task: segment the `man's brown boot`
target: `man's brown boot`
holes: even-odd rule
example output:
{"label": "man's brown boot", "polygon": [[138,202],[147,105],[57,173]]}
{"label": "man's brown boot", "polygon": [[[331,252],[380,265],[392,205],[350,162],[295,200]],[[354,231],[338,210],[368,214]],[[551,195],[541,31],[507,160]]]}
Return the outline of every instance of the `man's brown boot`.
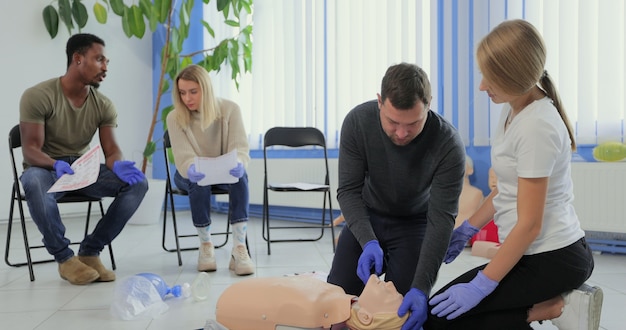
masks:
{"label": "man's brown boot", "polygon": [[105,268],[100,259],[99,256],[78,256],[79,260],[86,265],[96,270],[99,275],[96,281],[101,282],[108,282],[113,281],[117,278],[114,272]]}
{"label": "man's brown boot", "polygon": [[59,263],[58,270],[61,277],[66,280],[75,285],[83,285],[88,284],[95,281],[100,276],[96,270],[86,265],[80,261],[78,257],[74,256],[63,263]]}

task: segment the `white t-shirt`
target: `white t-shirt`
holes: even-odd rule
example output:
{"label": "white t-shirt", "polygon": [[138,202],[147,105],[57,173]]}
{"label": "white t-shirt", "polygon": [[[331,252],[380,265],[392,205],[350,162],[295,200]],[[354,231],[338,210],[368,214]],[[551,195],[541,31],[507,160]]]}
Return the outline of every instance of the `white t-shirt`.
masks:
{"label": "white t-shirt", "polygon": [[505,132],[504,126],[507,116],[511,109],[508,103],[504,105],[492,147],[491,158],[492,166],[497,176],[498,193],[492,201],[496,211],[493,221],[497,224],[500,243],[504,241],[517,222],[517,177],[528,178],[549,177],[547,196],[541,232],[524,254],[530,255],[553,250],[568,246],[584,236],[584,232],[581,227],[573,206],[573,184],[571,178],[571,144],[566,126],[549,98],[545,97],[532,103],[516,115]]}

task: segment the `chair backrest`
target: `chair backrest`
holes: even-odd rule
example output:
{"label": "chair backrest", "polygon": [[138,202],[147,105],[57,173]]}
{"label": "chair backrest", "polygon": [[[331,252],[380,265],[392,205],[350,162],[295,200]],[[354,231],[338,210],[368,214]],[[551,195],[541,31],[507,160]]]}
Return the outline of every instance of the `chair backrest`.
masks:
{"label": "chair backrest", "polygon": [[163,136],[163,146],[164,150],[165,150],[171,147],[171,143],[170,141],[169,134],[168,130],[165,130]]}
{"label": "chair backrest", "polygon": [[10,149],[13,149],[21,147],[21,137],[20,128],[19,124],[13,127],[10,132],[8,137],[9,145]]}
{"label": "chair backrest", "polygon": [[326,143],[324,134],[319,129],[312,127],[275,127],[270,129],[265,133],[264,142],[264,148],[266,147],[278,145],[283,146],[295,147],[310,146],[320,146],[326,148]]}
{"label": "chair backrest", "polygon": [[[15,149],[22,147],[21,140],[20,126],[18,124],[12,128],[9,134],[8,140],[11,162],[13,170],[14,184],[14,198],[21,200],[24,198],[21,185],[20,184],[17,166],[18,161],[15,156]],[[57,200],[57,203],[91,202],[98,202],[102,200],[101,198],[90,197],[74,191],[69,191],[64,196]]]}
{"label": "chair backrest", "polygon": [[14,185],[14,189],[19,189],[19,179],[17,169],[17,163],[14,150],[21,147],[21,136],[19,124],[13,127],[10,132],[8,138],[9,150],[13,173]]}
{"label": "chair backrest", "polygon": [[327,150],[325,138],[324,134],[319,129],[312,127],[273,127],[266,132],[264,138],[264,148],[263,152],[264,158],[264,185],[267,186],[269,178],[268,177],[268,161],[267,148],[273,146],[303,147],[312,146],[317,146],[322,147],[324,156],[323,159],[325,172],[325,176],[323,179],[324,184],[329,185],[329,171]]}
{"label": "chair backrest", "polygon": [[[172,180],[169,157],[167,150],[171,148],[171,143],[168,130],[165,130],[163,136],[163,148],[167,180],[166,184],[166,188],[176,194],[188,194],[180,189],[174,187],[171,180]],[[212,186],[212,195],[225,194],[229,194],[228,190],[221,189],[216,186]]]}
{"label": "chair backrest", "polygon": [[[171,144],[168,131],[166,129],[163,134],[163,149],[165,165],[166,170],[167,182],[166,184],[170,184],[171,186],[171,177],[169,157],[167,149],[171,148]],[[170,188],[172,187],[167,187]]]}

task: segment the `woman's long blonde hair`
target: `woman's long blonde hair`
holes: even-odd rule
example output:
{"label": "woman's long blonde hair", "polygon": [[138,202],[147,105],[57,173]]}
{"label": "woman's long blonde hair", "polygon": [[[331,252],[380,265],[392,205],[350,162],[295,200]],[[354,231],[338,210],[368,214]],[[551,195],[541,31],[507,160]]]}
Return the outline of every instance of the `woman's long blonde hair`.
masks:
{"label": "woman's long blonde hair", "polygon": [[198,112],[200,117],[201,127],[204,130],[222,115],[217,98],[215,97],[210,77],[207,71],[202,67],[198,65],[192,64],[180,71],[175,80],[172,90],[172,97],[176,113],[176,122],[183,128],[188,129],[191,121],[191,113],[182,100],[180,96],[180,92],[178,87],[178,83],[181,79],[198,83],[200,87],[202,99],[198,107]]}
{"label": "woman's long blonde hair", "polygon": [[571,142],[572,151],[577,149],[572,128],[555,85],[545,69],[546,55],[547,51],[542,37],[533,25],[524,20],[516,19],[502,22],[497,26],[486,36],[482,39],[478,46],[476,56],[479,68],[486,79],[501,88],[506,94],[519,95],[526,93],[537,84],[552,101],[559,114],[566,126]]}

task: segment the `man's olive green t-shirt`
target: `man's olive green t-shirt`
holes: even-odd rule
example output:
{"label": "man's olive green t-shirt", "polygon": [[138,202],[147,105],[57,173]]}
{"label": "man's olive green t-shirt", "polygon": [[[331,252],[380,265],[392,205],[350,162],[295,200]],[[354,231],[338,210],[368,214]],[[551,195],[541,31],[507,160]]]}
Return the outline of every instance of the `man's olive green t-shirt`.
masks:
{"label": "man's olive green t-shirt", "polygon": [[73,106],[63,93],[60,78],[53,78],[29,88],[23,93],[20,102],[20,122],[43,124],[45,129],[45,136],[42,151],[54,159],[65,156],[80,156],[89,150],[91,140],[96,132],[101,127],[110,126],[117,127],[117,113],[110,99],[105,96],[93,87],[89,85],[89,92],[83,105],[77,108]]}

